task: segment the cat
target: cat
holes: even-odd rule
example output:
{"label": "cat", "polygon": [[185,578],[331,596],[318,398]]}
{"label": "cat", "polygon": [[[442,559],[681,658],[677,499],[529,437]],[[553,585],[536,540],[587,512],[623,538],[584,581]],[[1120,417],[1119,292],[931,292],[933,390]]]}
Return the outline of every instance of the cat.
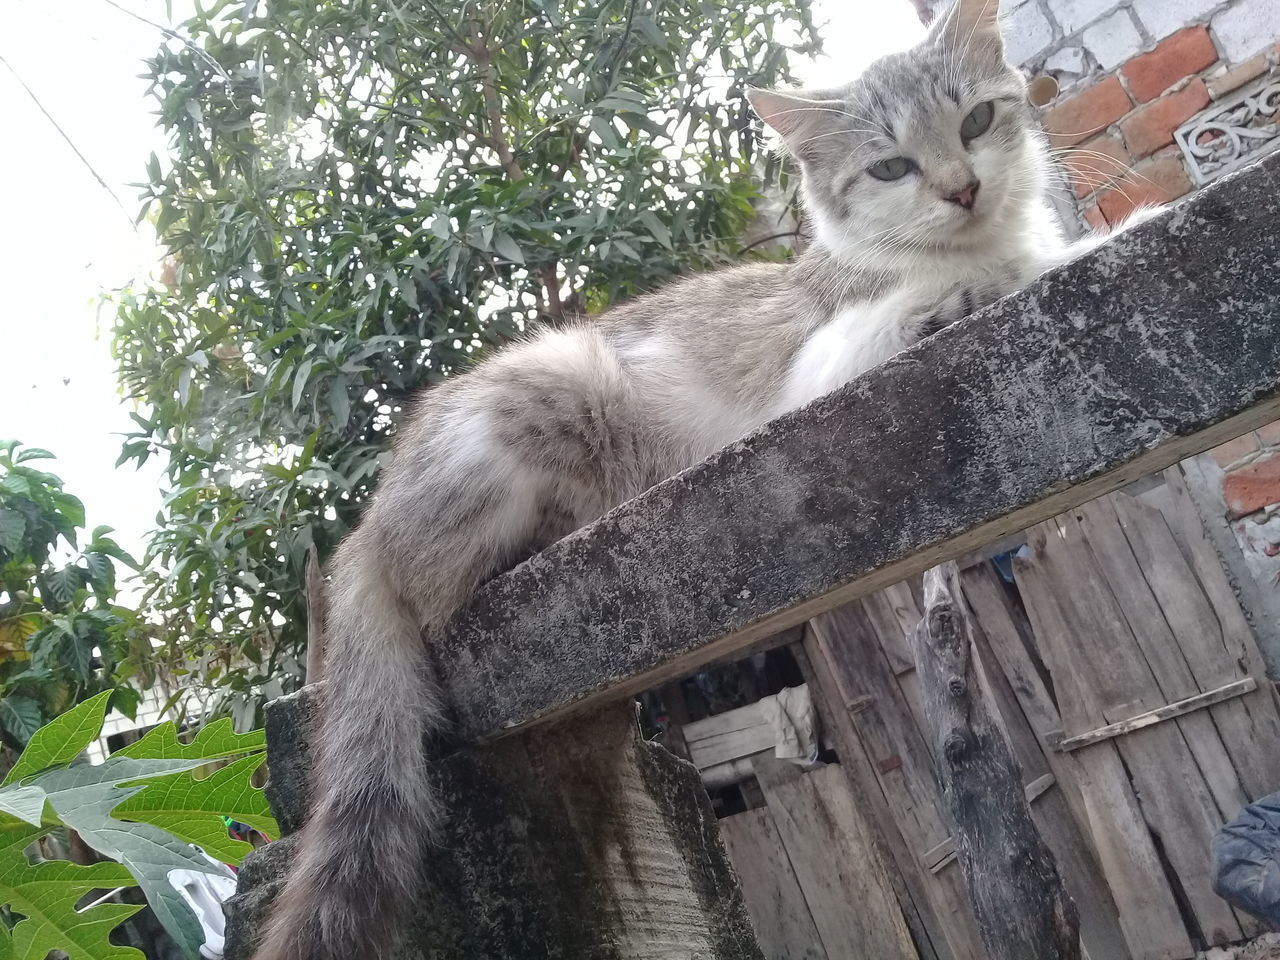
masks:
{"label": "cat", "polygon": [[396,436],[395,454],[362,521],[338,549],[331,564],[326,677],[313,804],[287,882],[266,925],[255,960],[348,960],[386,957],[413,907],[427,840],[442,813],[432,793],[422,741],[444,721],[432,686],[426,639],[440,633],[478,585],[601,514],[783,413],[830,391],[917,341],[1102,241],[1098,235],[1068,244],[1045,200],[1050,161],[1031,116],[1022,77],[1005,62],[994,0],[957,0],[916,48],[880,59],[845,88],[803,92],[749,91],[750,104],[801,166],[803,202],[813,225],[813,244],[791,263],[756,262],[687,278],[575,325],[539,330],[426,395]]}

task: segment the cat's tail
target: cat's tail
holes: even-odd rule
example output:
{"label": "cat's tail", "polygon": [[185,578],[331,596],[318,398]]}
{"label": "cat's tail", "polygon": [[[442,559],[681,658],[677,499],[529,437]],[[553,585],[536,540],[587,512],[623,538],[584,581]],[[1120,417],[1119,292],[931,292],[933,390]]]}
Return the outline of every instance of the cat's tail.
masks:
{"label": "cat's tail", "polygon": [[376,960],[388,954],[417,895],[424,846],[438,817],[438,802],[429,783],[423,747],[424,736],[440,724],[440,711],[428,669],[420,622],[394,588],[395,580],[374,550],[360,550],[358,533],[337,555],[326,633],[325,689],[320,734],[312,749],[317,751],[310,815],[300,832],[288,879],[263,927],[254,960]]}

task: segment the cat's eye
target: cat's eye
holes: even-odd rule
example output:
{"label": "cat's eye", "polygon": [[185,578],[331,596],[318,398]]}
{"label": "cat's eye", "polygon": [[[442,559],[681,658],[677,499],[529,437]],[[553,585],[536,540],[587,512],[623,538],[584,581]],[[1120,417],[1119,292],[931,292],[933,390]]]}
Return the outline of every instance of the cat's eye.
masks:
{"label": "cat's eye", "polygon": [[901,156],[883,159],[867,167],[867,171],[874,177],[883,181],[890,181],[900,179],[913,169],[913,163],[909,160]]}
{"label": "cat's eye", "polygon": [[994,113],[994,107],[992,101],[985,101],[973,108],[961,123],[960,132],[963,140],[968,141],[981,135],[990,127]]}

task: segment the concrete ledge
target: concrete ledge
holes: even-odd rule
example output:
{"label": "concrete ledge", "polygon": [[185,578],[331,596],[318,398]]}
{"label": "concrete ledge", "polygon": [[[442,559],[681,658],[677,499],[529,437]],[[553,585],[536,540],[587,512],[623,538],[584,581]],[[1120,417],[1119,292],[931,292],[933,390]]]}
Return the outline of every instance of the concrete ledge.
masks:
{"label": "concrete ledge", "polygon": [[[763,960],[736,880],[715,826],[715,817],[696,768],[641,737],[632,707],[621,704],[564,726],[453,753],[433,765],[432,774],[449,814],[436,844],[423,852],[424,890],[397,960],[634,960],[659,957],[710,960]],[[296,763],[306,752],[317,717],[316,688],[308,687],[269,706],[268,760],[273,785],[272,809],[288,834],[301,823],[308,801],[308,766]],[[249,855],[240,872],[237,892],[227,903],[227,960],[247,960],[287,873],[297,836],[287,836]]]}
{"label": "concrete ledge", "polygon": [[801,411],[789,415],[641,496],[486,586],[456,623],[441,652],[442,678],[464,740],[480,739],[649,686],[1014,530],[1021,529],[1280,416],[1280,154],[1207,188],[1174,210],[927,341]]}

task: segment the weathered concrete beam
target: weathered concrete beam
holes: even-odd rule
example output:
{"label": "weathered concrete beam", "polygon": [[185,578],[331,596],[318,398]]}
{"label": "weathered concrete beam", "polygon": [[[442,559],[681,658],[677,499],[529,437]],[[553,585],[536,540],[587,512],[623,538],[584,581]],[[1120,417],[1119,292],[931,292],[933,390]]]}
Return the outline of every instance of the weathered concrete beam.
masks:
{"label": "weathered concrete beam", "polygon": [[464,739],[478,739],[653,686],[840,604],[1051,516],[1280,416],[1280,155],[1273,155],[962,323],[951,327],[799,412],[795,411],[618,509],[486,586],[458,620],[441,657],[442,678]]}

